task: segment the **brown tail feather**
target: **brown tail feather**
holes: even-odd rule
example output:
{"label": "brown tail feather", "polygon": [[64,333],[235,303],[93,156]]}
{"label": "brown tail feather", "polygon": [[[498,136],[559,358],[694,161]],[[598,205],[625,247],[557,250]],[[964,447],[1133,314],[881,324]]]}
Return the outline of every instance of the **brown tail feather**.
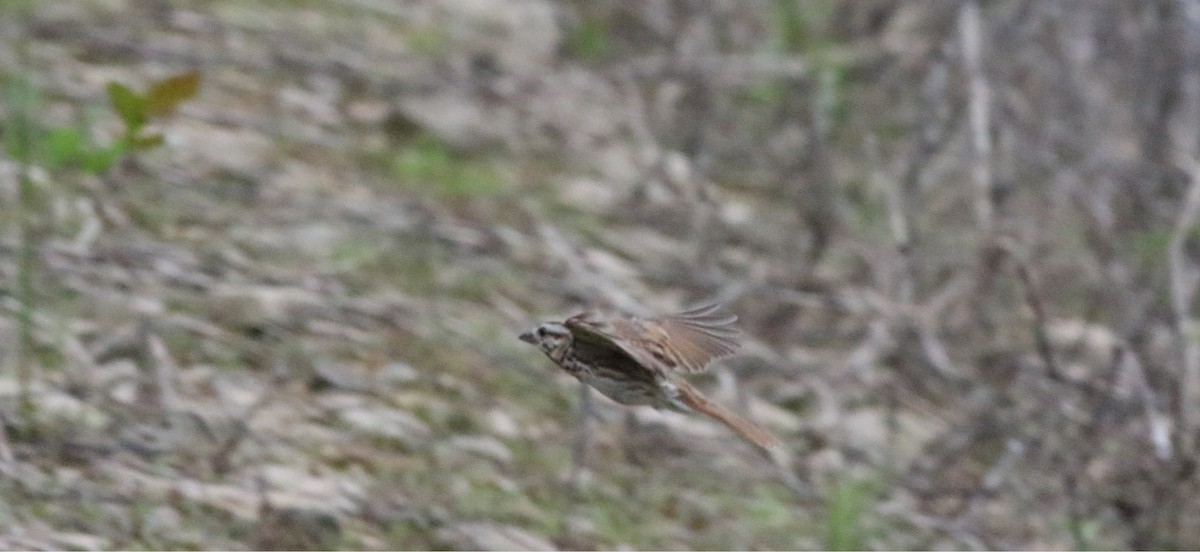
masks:
{"label": "brown tail feather", "polygon": [[745,439],[769,452],[782,449],[783,445],[781,441],[770,432],[705,397],[699,390],[682,380],[675,381],[679,392],[681,401],[692,409],[715,419],[728,427]]}

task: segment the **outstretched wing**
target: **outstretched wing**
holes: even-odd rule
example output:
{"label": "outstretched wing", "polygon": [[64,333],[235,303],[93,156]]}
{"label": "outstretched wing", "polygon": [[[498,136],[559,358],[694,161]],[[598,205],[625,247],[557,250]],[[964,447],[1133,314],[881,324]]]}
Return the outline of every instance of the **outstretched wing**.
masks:
{"label": "outstretched wing", "polygon": [[646,367],[693,373],[703,371],[711,361],[733,354],[738,346],[736,339],[741,332],[731,327],[738,317],[722,313],[719,305],[711,304],[668,316],[640,319],[606,319],[588,311],[569,318],[564,323],[577,339],[619,349]]}
{"label": "outstretched wing", "polygon": [[731,325],[739,319],[735,315],[724,313],[719,304],[711,304],[673,315],[645,321],[660,327],[668,336],[668,350],[675,359],[679,368],[690,373],[703,371],[711,361],[734,354],[739,345],[737,339],[742,333]]}

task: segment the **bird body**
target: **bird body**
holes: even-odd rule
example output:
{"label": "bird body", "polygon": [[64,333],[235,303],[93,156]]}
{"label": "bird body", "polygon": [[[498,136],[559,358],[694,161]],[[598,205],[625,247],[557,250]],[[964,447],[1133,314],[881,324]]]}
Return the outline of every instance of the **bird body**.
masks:
{"label": "bird body", "polygon": [[520,335],[520,339],[536,346],[564,370],[616,402],[627,405],[644,405],[681,412],[698,412],[714,418],[756,445],[768,450],[783,446],[774,435],[709,399],[684,379],[683,374],[701,372],[714,360],[733,354],[738,346],[736,339],[740,332],[730,327],[736,320],[735,316],[721,314],[718,305],[708,305],[673,315],[653,318],[608,318],[592,312],[584,312],[560,322],[546,322]]}

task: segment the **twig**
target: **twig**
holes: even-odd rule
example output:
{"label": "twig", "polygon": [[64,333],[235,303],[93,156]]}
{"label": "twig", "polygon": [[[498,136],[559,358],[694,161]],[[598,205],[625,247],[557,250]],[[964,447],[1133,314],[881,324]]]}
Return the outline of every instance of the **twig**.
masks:
{"label": "twig", "polygon": [[147,353],[153,362],[153,375],[157,392],[158,407],[164,412],[169,412],[177,409],[177,404],[175,387],[176,373],[178,369],[178,364],[172,356],[166,345],[158,335],[149,332],[146,338]]}
{"label": "twig", "polygon": [[218,474],[226,474],[233,468],[229,461],[239,445],[251,434],[250,423],[266,407],[280,397],[287,380],[286,369],[280,362],[274,366],[274,373],[266,389],[253,403],[246,408],[238,420],[239,421],[231,435],[227,437],[210,458],[210,464],[214,472]]}
{"label": "twig", "polygon": [[853,373],[861,373],[877,363],[877,360],[883,356],[884,352],[895,345],[895,339],[887,323],[882,320],[876,320],[869,323],[867,334],[843,362],[844,369]]}
{"label": "twig", "polygon": [[1149,431],[1149,440],[1154,447],[1157,458],[1161,461],[1169,460],[1173,454],[1168,425],[1162,414],[1157,411],[1155,398],[1147,380],[1145,372],[1137,357],[1122,344],[1117,351],[1119,365],[1121,369],[1133,378],[1133,383],[1138,392],[1146,418]]}
{"label": "twig", "polygon": [[964,68],[969,82],[969,110],[974,158],[972,173],[976,188],[975,205],[978,222],[983,235],[989,235],[994,225],[994,211],[992,203],[993,176],[991,167],[992,144],[989,132],[990,118],[991,91],[986,80],[982,63],[982,28],[980,10],[977,0],[967,0],[962,6],[959,19],[959,31],[962,44]]}
{"label": "twig", "polygon": [[578,432],[572,448],[571,467],[568,477],[566,496],[567,500],[566,511],[567,515],[562,516],[562,524],[559,530],[559,534],[566,539],[571,539],[573,530],[571,519],[583,501],[582,497],[583,475],[586,468],[586,458],[591,438],[591,430],[590,420],[594,413],[590,386],[579,381],[579,401],[578,405],[579,421]]}
{"label": "twig", "polygon": [[894,502],[881,504],[876,510],[881,514],[887,516],[895,516],[916,527],[930,531],[943,533],[963,544],[962,549],[987,550],[993,548],[986,545],[980,537],[968,531],[960,524],[956,524],[939,517],[932,516],[921,513],[907,504],[898,504]]}
{"label": "twig", "polygon": [[943,377],[950,379],[961,379],[962,372],[956,368],[945,346],[937,336],[937,328],[932,324],[917,324],[915,328],[918,334],[923,352],[930,363]]}
{"label": "twig", "polygon": [[896,249],[901,259],[900,276],[896,291],[898,302],[905,304],[913,302],[915,290],[912,253],[913,247],[910,229],[912,215],[906,207],[912,202],[906,202],[902,196],[900,184],[889,178],[883,168],[877,140],[873,134],[866,138],[866,152],[872,168],[871,179],[874,185],[884,190],[887,200],[889,225]]}
{"label": "twig", "polygon": [[1195,225],[1200,214],[1200,161],[1188,157],[1181,160],[1192,181],[1185,201],[1177,219],[1168,246],[1169,277],[1173,319],[1173,331],[1176,344],[1176,355],[1181,368],[1179,394],[1176,400],[1176,407],[1178,448],[1189,454],[1193,448],[1193,426],[1195,422],[1194,405],[1200,374],[1200,350],[1190,343],[1189,332],[1195,324],[1190,315],[1190,305],[1195,295],[1198,274],[1188,270],[1184,246],[1189,232]]}
{"label": "twig", "polygon": [[592,398],[590,386],[580,381],[579,386],[579,423],[578,434],[572,450],[572,464],[569,479],[569,498],[572,507],[578,503],[580,493],[582,471],[586,468],[586,455],[590,442],[590,420],[593,414]]}
{"label": "twig", "polygon": [[1004,238],[996,241],[996,246],[1012,260],[1019,280],[1024,288],[1025,301],[1034,315],[1034,321],[1033,330],[1038,354],[1041,358],[1046,369],[1047,376],[1055,381],[1064,381],[1055,356],[1051,347],[1047,329],[1048,320],[1040,297],[1037,291],[1036,280],[1026,261],[1022,258],[1011,239]]}
{"label": "twig", "polygon": [[7,429],[8,421],[3,412],[0,412],[0,475],[7,477],[13,477],[16,473],[15,457],[11,448]]}

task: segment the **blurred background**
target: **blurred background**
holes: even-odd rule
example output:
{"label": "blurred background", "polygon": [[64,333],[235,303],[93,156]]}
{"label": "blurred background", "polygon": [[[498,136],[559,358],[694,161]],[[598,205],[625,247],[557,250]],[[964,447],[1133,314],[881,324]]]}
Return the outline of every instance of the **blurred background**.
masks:
{"label": "blurred background", "polygon": [[[1200,337],[1193,304],[1200,273],[1200,1],[966,0],[363,0],[256,2],[229,0],[5,0],[0,6],[0,457],[0,548],[686,549],[1197,548]],[[751,447],[709,419],[621,407],[579,385],[515,335],[535,323],[595,307],[633,315],[670,312],[715,299],[741,318],[743,349],[694,381],[715,399],[780,434],[793,454],[794,489]]]}

